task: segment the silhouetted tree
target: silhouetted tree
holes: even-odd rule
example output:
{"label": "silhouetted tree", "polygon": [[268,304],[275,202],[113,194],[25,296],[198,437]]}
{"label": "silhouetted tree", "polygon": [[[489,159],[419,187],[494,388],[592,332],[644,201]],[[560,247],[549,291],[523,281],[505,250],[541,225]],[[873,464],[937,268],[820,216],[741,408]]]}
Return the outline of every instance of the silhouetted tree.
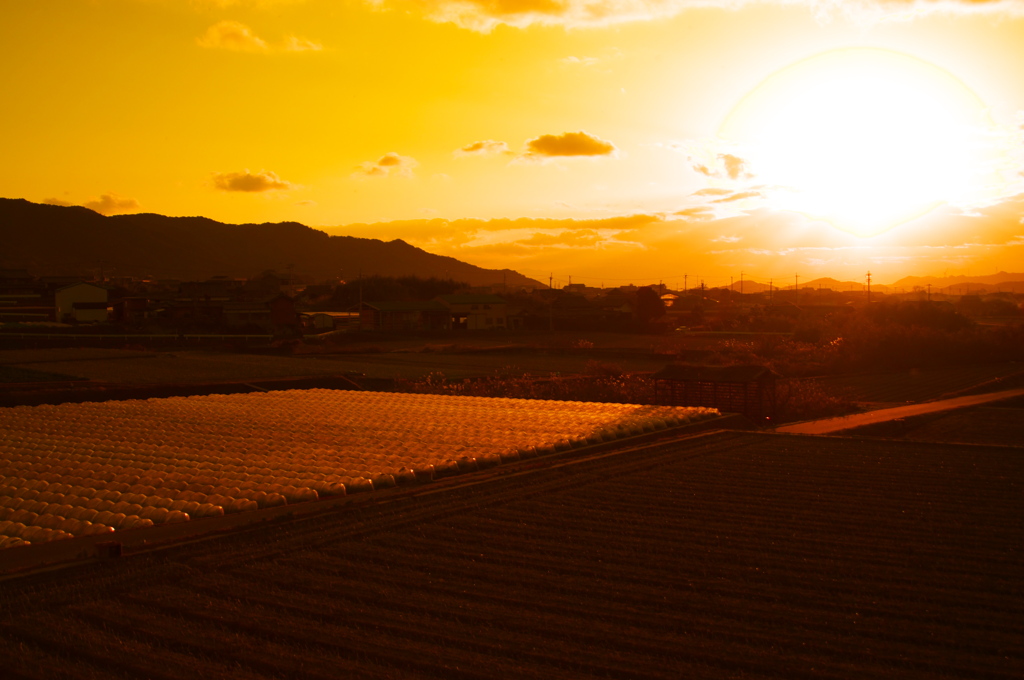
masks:
{"label": "silhouetted tree", "polygon": [[636,290],[634,301],[634,316],[640,330],[647,332],[658,330],[659,326],[658,322],[665,316],[665,306],[659,295],[653,287],[643,287]]}

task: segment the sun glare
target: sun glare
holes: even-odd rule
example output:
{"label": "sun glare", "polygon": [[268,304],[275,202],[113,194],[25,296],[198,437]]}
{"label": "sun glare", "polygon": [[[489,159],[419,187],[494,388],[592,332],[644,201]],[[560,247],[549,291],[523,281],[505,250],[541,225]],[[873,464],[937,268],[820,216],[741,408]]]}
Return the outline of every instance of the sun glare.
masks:
{"label": "sun glare", "polygon": [[831,51],[806,59],[773,74],[741,100],[720,128],[720,137],[748,161],[757,182],[772,186],[772,205],[802,212],[860,236],[871,236],[918,217],[941,204],[975,201],[991,182],[993,125],[984,102],[969,88],[946,70],[908,55],[876,48],[856,48]]}

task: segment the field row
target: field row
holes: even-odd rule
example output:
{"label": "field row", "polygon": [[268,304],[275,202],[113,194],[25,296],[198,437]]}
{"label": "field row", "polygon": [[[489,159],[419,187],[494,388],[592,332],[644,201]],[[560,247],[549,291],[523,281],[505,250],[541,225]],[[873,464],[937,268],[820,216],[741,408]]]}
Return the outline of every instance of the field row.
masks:
{"label": "field row", "polygon": [[17,407],[0,411],[0,548],[282,505],[434,478],[675,426],[718,415],[709,409],[343,391],[321,389],[113,402]]}
{"label": "field row", "polygon": [[725,433],[607,457],[275,527],[270,533],[239,534],[114,565],[15,587],[0,604],[21,603],[0,626],[0,653],[11,653],[13,677],[107,677],[312,678],[581,678],[662,679],[685,677],[778,678],[1018,678],[1024,670],[1024,604],[1021,599],[1021,463],[1014,451]]}

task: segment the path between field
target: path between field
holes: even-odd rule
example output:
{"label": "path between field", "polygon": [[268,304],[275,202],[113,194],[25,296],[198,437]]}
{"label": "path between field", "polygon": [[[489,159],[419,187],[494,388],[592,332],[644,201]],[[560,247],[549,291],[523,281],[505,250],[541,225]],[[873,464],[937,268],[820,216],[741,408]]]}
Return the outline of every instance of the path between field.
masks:
{"label": "path between field", "polygon": [[1013,397],[1024,395],[1024,387],[996,392],[959,397],[929,402],[875,410],[863,413],[792,424],[776,428],[775,432],[798,434],[829,434],[857,427],[879,423],[897,419],[962,408],[1001,400]]}

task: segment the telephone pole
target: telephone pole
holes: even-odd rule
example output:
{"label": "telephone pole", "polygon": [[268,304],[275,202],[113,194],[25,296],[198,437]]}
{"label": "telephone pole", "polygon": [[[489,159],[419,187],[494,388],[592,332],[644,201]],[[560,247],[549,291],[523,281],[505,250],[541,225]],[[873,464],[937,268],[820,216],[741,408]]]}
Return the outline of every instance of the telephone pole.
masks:
{"label": "telephone pole", "polygon": [[795,304],[798,305],[799,301],[799,288],[798,284],[799,276],[797,273],[795,276],[795,287],[794,285],[795,293]]}
{"label": "telephone pole", "polygon": [[867,301],[870,305],[871,297],[871,273],[869,270],[866,275],[867,285]]}

